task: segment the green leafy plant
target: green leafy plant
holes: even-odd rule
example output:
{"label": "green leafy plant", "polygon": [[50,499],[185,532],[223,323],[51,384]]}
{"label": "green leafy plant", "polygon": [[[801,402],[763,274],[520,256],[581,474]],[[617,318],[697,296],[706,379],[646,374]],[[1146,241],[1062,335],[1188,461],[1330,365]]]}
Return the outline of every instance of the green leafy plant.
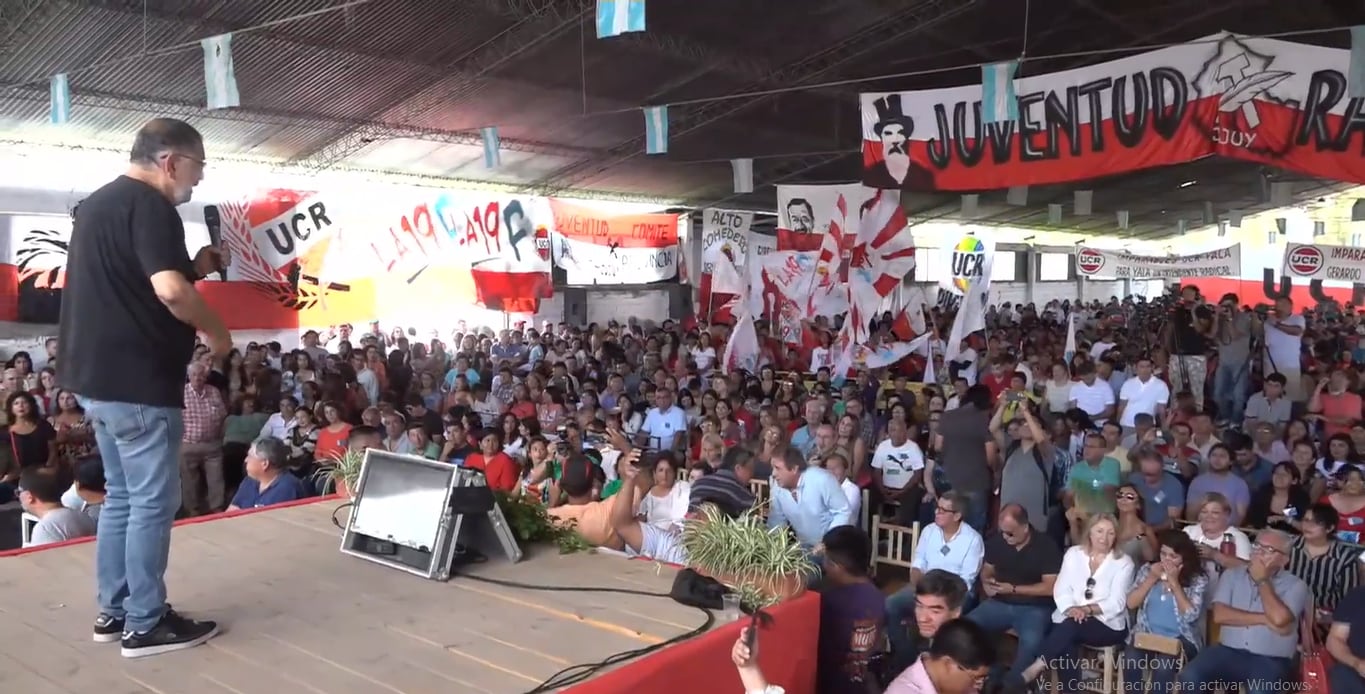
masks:
{"label": "green leafy plant", "polygon": [[365,452],[348,450],[328,457],[316,474],[326,474],[339,483],[343,483],[352,495],[356,493],[360,474],[363,467]]}
{"label": "green leafy plant", "polygon": [[557,522],[548,515],[546,507],[535,500],[522,496],[516,496],[501,492],[495,492],[495,498],[506,521],[520,543],[554,542],[562,555],[588,550],[593,547],[577,532],[572,522],[567,525]]}
{"label": "green leafy plant", "polygon": [[736,518],[729,517],[712,505],[703,506],[702,517],[686,521],[682,531],[682,545],[686,552],[689,566],[718,580],[739,593],[742,603],[751,609],[768,607],[789,597],[794,587],[803,586],[818,570],[796,540],[792,539],[784,527],[769,529],[764,519],[754,509]]}

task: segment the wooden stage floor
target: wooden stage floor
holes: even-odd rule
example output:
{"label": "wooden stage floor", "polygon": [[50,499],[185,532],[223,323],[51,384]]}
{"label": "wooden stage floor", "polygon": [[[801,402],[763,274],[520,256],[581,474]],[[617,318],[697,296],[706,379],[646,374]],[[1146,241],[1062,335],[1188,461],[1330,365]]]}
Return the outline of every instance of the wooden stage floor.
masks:
{"label": "wooden stage floor", "polygon": [[[666,640],[700,626],[705,616],[668,599],[615,594],[527,591],[461,579],[439,584],[338,552],[340,533],[329,520],[336,503],[327,501],[176,527],[168,575],[169,601],[188,616],[219,620],[223,633],[205,645],[181,652],[135,660],[121,658],[118,645],[93,643],[93,542],[0,559],[0,692],[34,694],[274,694],[278,692],[345,694],[517,693],[529,691],[560,669]],[[471,569],[472,573],[527,583],[611,587],[668,593],[675,570],[649,562],[596,554],[559,555],[553,547],[531,551],[517,566],[498,559]]]}

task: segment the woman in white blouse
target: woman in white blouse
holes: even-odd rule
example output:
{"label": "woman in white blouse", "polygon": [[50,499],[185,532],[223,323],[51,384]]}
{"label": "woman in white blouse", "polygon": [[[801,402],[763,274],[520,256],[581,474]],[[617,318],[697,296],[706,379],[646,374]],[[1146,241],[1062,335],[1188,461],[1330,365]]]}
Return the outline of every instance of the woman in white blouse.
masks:
{"label": "woman in white blouse", "polygon": [[1117,522],[1111,514],[1095,514],[1088,519],[1082,544],[1071,547],[1066,553],[1052,592],[1057,607],[1052,616],[1054,626],[1042,644],[1040,657],[1021,674],[1025,683],[1033,682],[1049,665],[1056,669],[1062,692],[1080,691],[1079,651],[1081,646],[1099,647],[1120,646],[1126,641],[1128,624],[1127,598],[1135,571],[1132,559],[1117,548]]}
{"label": "woman in white blouse", "polygon": [[681,522],[685,516],[690,495],[690,482],[678,480],[679,461],[670,451],[660,452],[654,465],[653,476],[654,483],[649,492],[640,501],[637,516],[643,522],[662,528],[667,528]]}

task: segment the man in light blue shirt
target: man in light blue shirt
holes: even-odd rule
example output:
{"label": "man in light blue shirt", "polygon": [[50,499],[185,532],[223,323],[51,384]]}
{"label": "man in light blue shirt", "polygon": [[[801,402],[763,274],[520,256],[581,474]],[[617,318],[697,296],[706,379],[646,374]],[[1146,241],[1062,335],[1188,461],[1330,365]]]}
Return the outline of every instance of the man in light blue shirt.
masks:
{"label": "man in light blue shirt", "polygon": [[899,624],[914,620],[915,586],[926,573],[932,570],[942,570],[962,578],[969,590],[965,609],[969,611],[976,601],[973,591],[984,559],[984,542],[980,534],[963,520],[967,511],[967,499],[951,490],[938,497],[935,512],[935,522],[925,527],[920,534],[911,563],[910,584],[888,598],[886,604],[888,624]]}
{"label": "man in light blue shirt", "polygon": [[820,401],[815,398],[806,402],[804,412],[806,425],[793,432],[790,439],[790,446],[795,448],[801,452],[802,456],[808,458],[815,449],[815,437],[816,431],[823,421],[824,409]]}
{"label": "man in light blue shirt", "polygon": [[815,548],[830,529],[852,523],[848,500],[836,478],[825,469],[809,466],[805,457],[794,448],[788,448],[781,459],[774,458],[768,521],[770,528],[790,526],[802,546],[808,549]]}

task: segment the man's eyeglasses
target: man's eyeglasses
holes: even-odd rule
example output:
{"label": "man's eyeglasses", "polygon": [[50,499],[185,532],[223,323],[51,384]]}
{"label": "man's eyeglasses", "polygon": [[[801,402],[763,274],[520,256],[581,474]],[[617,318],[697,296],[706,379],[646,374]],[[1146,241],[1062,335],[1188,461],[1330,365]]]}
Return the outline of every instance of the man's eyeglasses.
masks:
{"label": "man's eyeglasses", "polygon": [[1094,589],[1096,585],[1096,580],[1092,577],[1087,579],[1084,594],[1084,599],[1089,600],[1093,599]]}
{"label": "man's eyeglasses", "polygon": [[177,158],[175,157],[186,159],[198,164],[201,168],[206,166],[207,162],[205,159],[178,152],[170,152],[164,155],[164,159]]}
{"label": "man's eyeglasses", "polygon": [[957,512],[951,507],[940,505],[936,505],[936,513],[952,514]]}
{"label": "man's eyeglasses", "polygon": [[1284,554],[1283,550],[1261,543],[1255,543],[1253,546],[1253,550],[1259,553],[1266,554]]}

